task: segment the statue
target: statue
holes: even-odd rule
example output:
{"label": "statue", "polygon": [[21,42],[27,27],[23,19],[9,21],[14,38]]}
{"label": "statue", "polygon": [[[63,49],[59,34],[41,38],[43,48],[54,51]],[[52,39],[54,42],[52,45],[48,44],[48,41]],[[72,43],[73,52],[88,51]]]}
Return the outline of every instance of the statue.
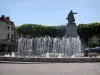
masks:
{"label": "statue", "polygon": [[65,37],[77,37],[77,27],[75,21],[74,15],[72,14],[76,14],[78,13],[73,13],[72,9],[69,13],[67,18],[65,19],[68,19],[68,24],[67,22],[66,30]]}
{"label": "statue", "polygon": [[73,13],[72,9],[69,13],[67,18],[65,19],[68,19],[68,23],[74,23],[75,21],[74,15],[72,14],[76,14],[78,13]]}

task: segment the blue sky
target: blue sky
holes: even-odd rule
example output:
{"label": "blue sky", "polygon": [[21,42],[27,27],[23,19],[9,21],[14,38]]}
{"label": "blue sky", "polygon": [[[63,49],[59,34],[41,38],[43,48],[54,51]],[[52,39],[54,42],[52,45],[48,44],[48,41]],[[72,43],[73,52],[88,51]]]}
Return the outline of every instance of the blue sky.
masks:
{"label": "blue sky", "polygon": [[76,23],[78,24],[83,23],[100,22],[100,0],[0,0],[0,15],[3,15],[10,16],[11,20],[13,20],[15,23],[15,25],[21,25],[27,23],[39,24],[48,25],[62,25],[67,23],[67,20],[65,19],[67,16],[70,10],[74,10],[72,11],[75,12],[79,13],[75,15]]}

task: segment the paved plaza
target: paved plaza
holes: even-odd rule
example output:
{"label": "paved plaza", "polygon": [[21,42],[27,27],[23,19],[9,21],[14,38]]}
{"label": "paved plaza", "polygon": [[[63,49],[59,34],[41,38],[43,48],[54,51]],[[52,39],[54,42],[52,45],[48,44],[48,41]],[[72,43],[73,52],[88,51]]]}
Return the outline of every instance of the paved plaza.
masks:
{"label": "paved plaza", "polygon": [[29,63],[31,64],[25,63],[27,64],[23,63],[24,64],[20,63],[22,64],[16,63],[1,63],[0,66],[0,75],[100,75],[100,63]]}

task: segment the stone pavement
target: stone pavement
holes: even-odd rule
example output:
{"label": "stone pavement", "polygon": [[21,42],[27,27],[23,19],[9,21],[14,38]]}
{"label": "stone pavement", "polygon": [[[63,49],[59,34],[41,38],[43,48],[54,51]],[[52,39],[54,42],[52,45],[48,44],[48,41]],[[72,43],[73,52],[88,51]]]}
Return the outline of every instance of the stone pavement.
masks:
{"label": "stone pavement", "polygon": [[14,64],[10,63],[0,63],[0,75],[100,75],[100,63],[35,63],[25,64],[26,63],[22,64],[12,63]]}

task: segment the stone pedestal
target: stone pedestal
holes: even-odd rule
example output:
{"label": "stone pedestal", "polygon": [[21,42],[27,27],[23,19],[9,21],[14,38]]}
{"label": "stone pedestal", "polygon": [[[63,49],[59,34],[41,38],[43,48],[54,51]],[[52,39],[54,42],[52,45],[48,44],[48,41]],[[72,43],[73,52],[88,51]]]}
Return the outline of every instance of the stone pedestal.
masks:
{"label": "stone pedestal", "polygon": [[68,23],[66,28],[66,32],[65,36],[68,37],[77,37],[77,28],[76,23]]}

